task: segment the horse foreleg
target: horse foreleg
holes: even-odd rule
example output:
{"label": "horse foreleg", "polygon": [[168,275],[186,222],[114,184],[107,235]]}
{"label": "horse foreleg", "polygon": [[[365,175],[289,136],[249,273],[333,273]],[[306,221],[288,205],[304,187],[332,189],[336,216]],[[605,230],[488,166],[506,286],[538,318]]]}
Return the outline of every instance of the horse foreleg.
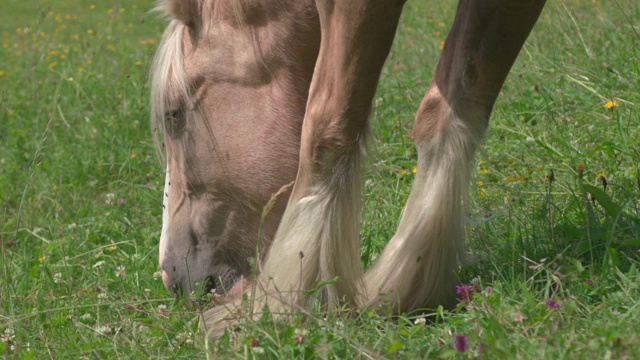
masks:
{"label": "horse foreleg", "polygon": [[[319,301],[327,310],[343,302],[355,304],[362,289],[358,284],[362,279],[359,230],[360,204],[362,176],[361,162],[368,135],[368,117],[382,67],[390,49],[404,1],[371,1],[357,0],[341,1],[317,0],[321,26],[321,45],[312,80],[302,131],[300,159],[296,182],[288,205],[259,277],[259,282],[267,289],[270,297],[304,306],[307,292],[318,286]],[[270,300],[272,309],[278,305]]]}
{"label": "horse foreleg", "polygon": [[462,205],[466,195],[470,174],[470,162],[485,130],[496,98],[512,65],[544,6],[544,0],[509,1],[462,0],[459,4],[452,28],[448,36],[431,84],[417,113],[413,131],[413,137],[418,150],[417,174],[395,235],[365,277],[370,306],[377,306],[386,302],[394,313],[407,312],[418,308],[453,307],[456,301],[455,286],[458,282],[457,269],[468,260],[464,247]]}

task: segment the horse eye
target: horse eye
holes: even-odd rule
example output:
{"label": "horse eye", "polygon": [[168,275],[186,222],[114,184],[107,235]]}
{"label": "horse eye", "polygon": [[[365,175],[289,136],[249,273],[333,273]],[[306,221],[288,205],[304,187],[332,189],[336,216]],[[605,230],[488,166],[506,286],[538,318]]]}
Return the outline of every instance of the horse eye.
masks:
{"label": "horse eye", "polygon": [[168,135],[172,136],[176,136],[184,131],[185,123],[185,119],[184,112],[181,108],[176,110],[169,111],[165,113],[165,128]]}

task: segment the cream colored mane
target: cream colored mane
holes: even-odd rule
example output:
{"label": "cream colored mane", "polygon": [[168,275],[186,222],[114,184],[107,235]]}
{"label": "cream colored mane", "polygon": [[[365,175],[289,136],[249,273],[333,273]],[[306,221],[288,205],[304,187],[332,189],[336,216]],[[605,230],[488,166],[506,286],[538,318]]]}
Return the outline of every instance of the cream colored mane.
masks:
{"label": "cream colored mane", "polygon": [[[187,87],[183,60],[181,51],[184,31],[186,26],[180,20],[172,20],[169,25],[164,34],[151,67],[150,74],[152,81],[151,85],[150,108],[150,121],[154,143],[158,154],[163,163],[166,161],[166,155],[164,143],[164,137],[166,133],[165,120],[165,115],[167,108],[167,91],[175,91],[182,95],[184,99],[189,99],[189,92]],[[163,11],[163,8],[159,8],[158,11]]]}

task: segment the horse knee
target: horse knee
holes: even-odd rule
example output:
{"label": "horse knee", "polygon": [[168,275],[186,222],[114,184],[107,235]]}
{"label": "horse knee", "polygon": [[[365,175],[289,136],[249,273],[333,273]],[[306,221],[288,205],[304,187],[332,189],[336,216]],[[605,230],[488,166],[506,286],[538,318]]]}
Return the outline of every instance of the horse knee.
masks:
{"label": "horse knee", "polygon": [[468,136],[477,139],[481,138],[485,131],[488,125],[488,120],[491,110],[491,106],[486,106],[482,101],[475,101],[461,92],[444,95],[436,84],[432,84],[422,101],[417,113],[412,134],[416,144],[422,144],[430,141],[439,134],[455,124],[464,128]]}

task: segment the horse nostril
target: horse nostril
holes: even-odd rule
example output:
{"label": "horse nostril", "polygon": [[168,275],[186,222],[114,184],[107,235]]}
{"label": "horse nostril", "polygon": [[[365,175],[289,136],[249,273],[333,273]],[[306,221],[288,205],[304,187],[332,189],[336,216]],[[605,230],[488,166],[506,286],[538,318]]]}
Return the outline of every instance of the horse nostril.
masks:
{"label": "horse nostril", "polygon": [[171,290],[173,293],[179,297],[183,296],[182,295],[182,290],[179,284],[178,283],[175,283],[171,284]]}

